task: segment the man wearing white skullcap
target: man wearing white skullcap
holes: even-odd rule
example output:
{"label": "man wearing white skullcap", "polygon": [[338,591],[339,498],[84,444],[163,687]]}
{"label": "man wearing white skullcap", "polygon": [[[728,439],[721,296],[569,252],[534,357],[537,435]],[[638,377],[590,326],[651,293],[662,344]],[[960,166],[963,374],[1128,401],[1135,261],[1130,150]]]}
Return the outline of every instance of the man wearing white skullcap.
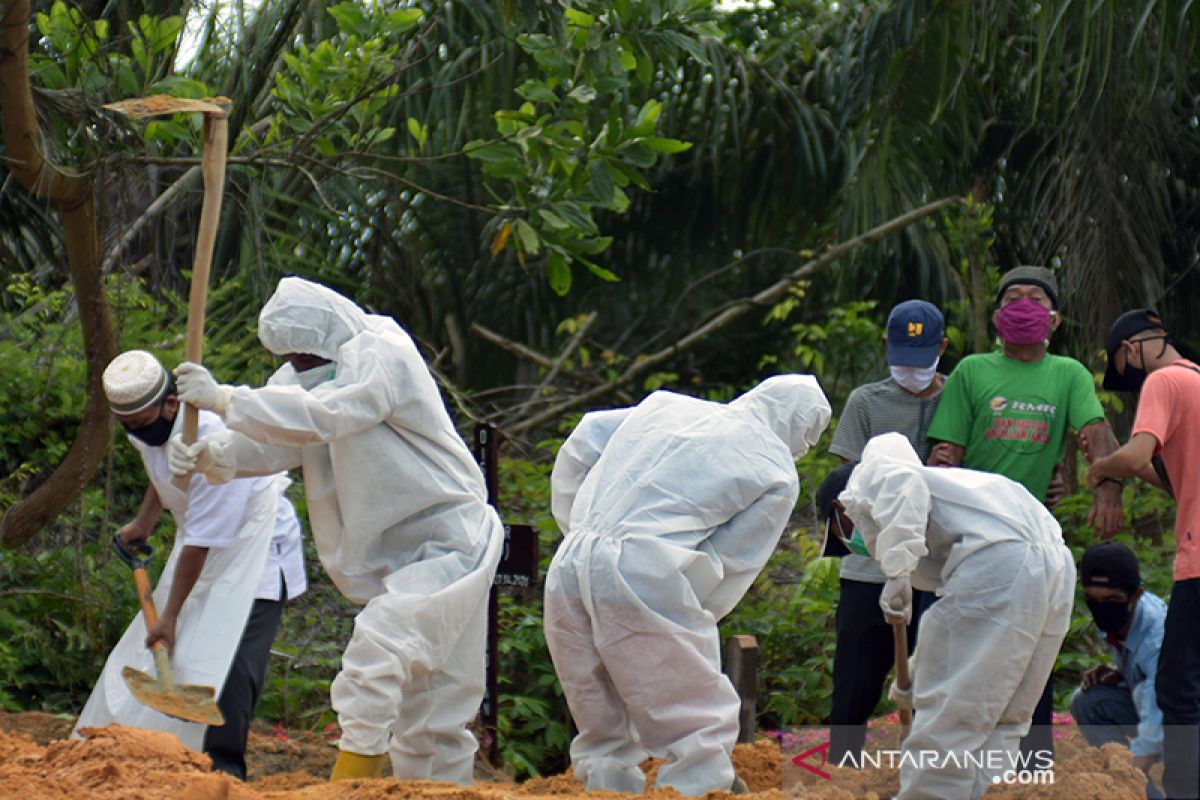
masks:
{"label": "man wearing white skullcap", "polygon": [[[123,546],[148,539],[165,507],[173,513],[177,529],[174,546],[153,597],[161,616],[148,632],[140,612],[109,657],[101,677],[78,720],[76,730],[113,723],[173,732],[190,748],[210,755],[215,769],[246,779],[245,751],[249,727],[265,678],[269,651],[279,625],[284,604],[307,589],[299,524],[293,507],[283,494],[289,480],[283,475],[241,479],[214,487],[197,476],[184,491],[173,485],[164,444],[182,422],[173,379],[154,356],[146,351],[132,350],[115,357],[102,376],[110,406],[141,456],[150,481],[136,518],[117,531]],[[161,639],[172,653],[176,682],[217,687],[224,726],[214,727],[172,719],[139,703],[130,693],[120,673],[126,665],[152,673],[149,645]],[[201,435],[219,433],[225,426],[215,414],[201,411],[198,425]]]}
{"label": "man wearing white skullcap", "polygon": [[259,337],[265,347],[287,361],[262,388],[218,385],[203,367],[184,362],[177,370],[181,400],[220,412],[232,433],[205,437],[189,447],[173,436],[168,447],[176,475],[198,469],[214,480],[302,465],[314,540],[323,566],[347,599],[363,605],[330,692],[341,728],[340,754],[330,779],[378,777],[390,753],[394,777],[472,783],[476,740],[467,727],[477,714],[484,690],[487,602],[503,541],[503,526],[488,503],[482,473],[455,429],[428,368],[409,335],[390,318],[370,314],[328,288],[297,278],[284,278],[259,315]]}

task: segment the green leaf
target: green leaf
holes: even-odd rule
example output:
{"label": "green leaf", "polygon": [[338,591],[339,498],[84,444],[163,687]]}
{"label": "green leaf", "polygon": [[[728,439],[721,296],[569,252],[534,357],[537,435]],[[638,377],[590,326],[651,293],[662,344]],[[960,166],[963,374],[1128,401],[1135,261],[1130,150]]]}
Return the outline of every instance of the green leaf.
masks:
{"label": "green leaf", "polygon": [[557,103],[559,98],[543,81],[527,80],[517,88],[517,93],[524,98],[528,100],[553,104]]}
{"label": "green leaf", "polygon": [[499,162],[519,160],[520,155],[516,148],[505,142],[496,142],[486,143],[482,141],[476,140],[467,143],[464,148],[464,152],[468,157],[487,162]]}
{"label": "green leaf", "polygon": [[183,75],[170,75],[156,82],[149,87],[149,94],[161,93],[183,98],[201,99],[212,95],[213,93],[207,85],[200,81]]}
{"label": "green leaf", "polygon": [[540,250],[541,243],[536,231],[528,222],[523,219],[517,219],[513,226],[523,250],[527,253],[533,255],[537,254]]}
{"label": "green leaf", "polygon": [[591,86],[581,85],[572,90],[568,95],[568,97],[578,102],[586,104],[594,100],[597,96],[597,92]]}
{"label": "green leaf", "polygon": [[385,30],[390,33],[403,33],[413,28],[420,22],[425,13],[420,9],[412,8],[396,10],[386,16],[384,26]]}
{"label": "green leaf", "polygon": [[424,147],[428,137],[428,128],[413,117],[407,118],[407,127],[409,132],[417,142],[420,147]]}
{"label": "green leaf", "polygon": [[595,21],[595,17],[585,12],[572,8],[565,9],[565,15],[570,25],[582,27],[589,27],[593,25]]}
{"label": "green leaf", "polygon": [[633,127],[629,130],[630,136],[646,136],[654,130],[661,113],[662,107],[661,103],[652,99],[646,102],[639,111]]}
{"label": "green leaf", "polygon": [[538,209],[537,213],[551,229],[562,230],[572,227],[559,216],[553,212],[545,209]]}
{"label": "green leaf", "polygon": [[682,141],[677,139],[660,137],[646,137],[641,141],[646,145],[651,148],[658,151],[668,153],[677,153],[686,151],[692,148],[692,143]]}
{"label": "green leaf", "polygon": [[596,229],[596,225],[589,214],[577,203],[569,201],[560,201],[551,204],[551,210],[573,228],[585,233],[593,233]]}
{"label": "green leaf", "polygon": [[572,280],[571,270],[564,257],[556,252],[552,252],[547,261],[546,268],[548,281],[551,288],[557,295],[564,296],[570,291]]}
{"label": "green leaf", "polygon": [[632,48],[623,37],[620,43],[620,65],[627,71],[631,71],[636,69],[638,65],[638,60]]}
{"label": "green leaf", "polygon": [[327,9],[328,14],[333,17],[339,28],[343,33],[353,34],[363,38],[370,37],[370,24],[363,5],[356,2],[342,2]]}
{"label": "green leaf", "polygon": [[671,47],[685,51],[697,61],[702,64],[708,66],[710,61],[702,46],[697,40],[675,31],[667,30],[656,33],[657,38],[667,43]]}

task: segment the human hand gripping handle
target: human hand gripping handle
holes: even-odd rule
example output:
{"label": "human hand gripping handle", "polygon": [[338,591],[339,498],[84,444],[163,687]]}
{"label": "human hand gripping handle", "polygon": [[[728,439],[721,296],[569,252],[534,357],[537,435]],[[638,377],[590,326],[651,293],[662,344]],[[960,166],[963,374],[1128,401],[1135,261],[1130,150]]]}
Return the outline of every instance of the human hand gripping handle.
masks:
{"label": "human hand gripping handle", "polygon": [[883,588],[880,598],[880,605],[886,621],[890,624],[901,622],[907,624],[911,622],[912,614],[912,589],[910,580],[908,576],[896,576],[888,579]]}
{"label": "human hand gripping handle", "polygon": [[173,475],[180,478],[187,478],[194,472],[206,473],[214,464],[216,460],[210,441],[202,439],[192,444],[186,444],[181,434],[174,434],[168,442],[167,451],[168,467]]}
{"label": "human hand gripping handle", "polygon": [[217,383],[208,370],[202,365],[186,361],[178,365],[174,371],[177,381],[177,396],[180,401],[224,415],[233,387]]}

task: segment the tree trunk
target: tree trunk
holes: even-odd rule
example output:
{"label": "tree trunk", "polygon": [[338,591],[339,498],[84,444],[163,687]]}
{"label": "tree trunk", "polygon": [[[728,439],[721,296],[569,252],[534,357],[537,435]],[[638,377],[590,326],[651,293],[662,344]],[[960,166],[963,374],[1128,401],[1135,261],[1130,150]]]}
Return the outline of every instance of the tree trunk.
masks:
{"label": "tree trunk", "polygon": [[93,476],[109,447],[113,425],[101,383],[102,370],[115,355],[116,343],[100,268],[102,260],[93,191],[89,179],[65,173],[43,158],[27,68],[30,14],[29,0],[0,0],[5,3],[0,29],[0,116],[6,153],[6,168],[29,193],[55,206],[64,228],[69,268],[79,308],[88,373],[87,402],[81,426],[68,453],[46,482],[5,512],[0,522],[0,544],[11,549],[24,544],[72,503]]}

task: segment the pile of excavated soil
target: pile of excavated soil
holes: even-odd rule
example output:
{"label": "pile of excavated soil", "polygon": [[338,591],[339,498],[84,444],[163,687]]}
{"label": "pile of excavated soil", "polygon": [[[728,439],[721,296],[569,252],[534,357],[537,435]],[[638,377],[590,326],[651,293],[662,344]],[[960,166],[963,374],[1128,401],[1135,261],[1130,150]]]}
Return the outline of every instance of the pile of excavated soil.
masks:
{"label": "pile of excavated soil", "polygon": [[[518,785],[504,780],[502,776],[478,774],[476,786],[468,788],[433,782],[380,780],[326,783],[336,752],[325,736],[310,733],[293,734],[263,726],[252,733],[248,758],[252,779],[247,784],[211,771],[207,757],[189,751],[172,735],[114,725],[87,731],[87,740],[66,740],[72,721],[46,715],[0,715],[0,795],[13,798],[114,800],[135,797],[149,800],[383,800],[530,800],[541,797],[569,800],[589,798],[579,781],[569,775],[535,778]],[[735,767],[751,791],[746,800],[881,800],[893,796],[899,787],[898,769],[856,769],[825,766],[829,779],[791,767],[782,770],[783,756],[776,741],[765,739],[735,749]],[[1145,797],[1145,779],[1133,767],[1128,749],[1111,744],[1100,750],[1089,748],[1076,737],[1059,742],[1053,785],[992,787],[985,797],[1003,800],[1051,799],[1060,800],[1131,800]],[[648,800],[680,800],[674,790],[654,790],[639,796]],[[880,743],[895,739],[895,732],[880,724],[873,730]],[[656,763],[643,764],[652,786]],[[726,793],[710,793],[709,800],[731,799]]]}

